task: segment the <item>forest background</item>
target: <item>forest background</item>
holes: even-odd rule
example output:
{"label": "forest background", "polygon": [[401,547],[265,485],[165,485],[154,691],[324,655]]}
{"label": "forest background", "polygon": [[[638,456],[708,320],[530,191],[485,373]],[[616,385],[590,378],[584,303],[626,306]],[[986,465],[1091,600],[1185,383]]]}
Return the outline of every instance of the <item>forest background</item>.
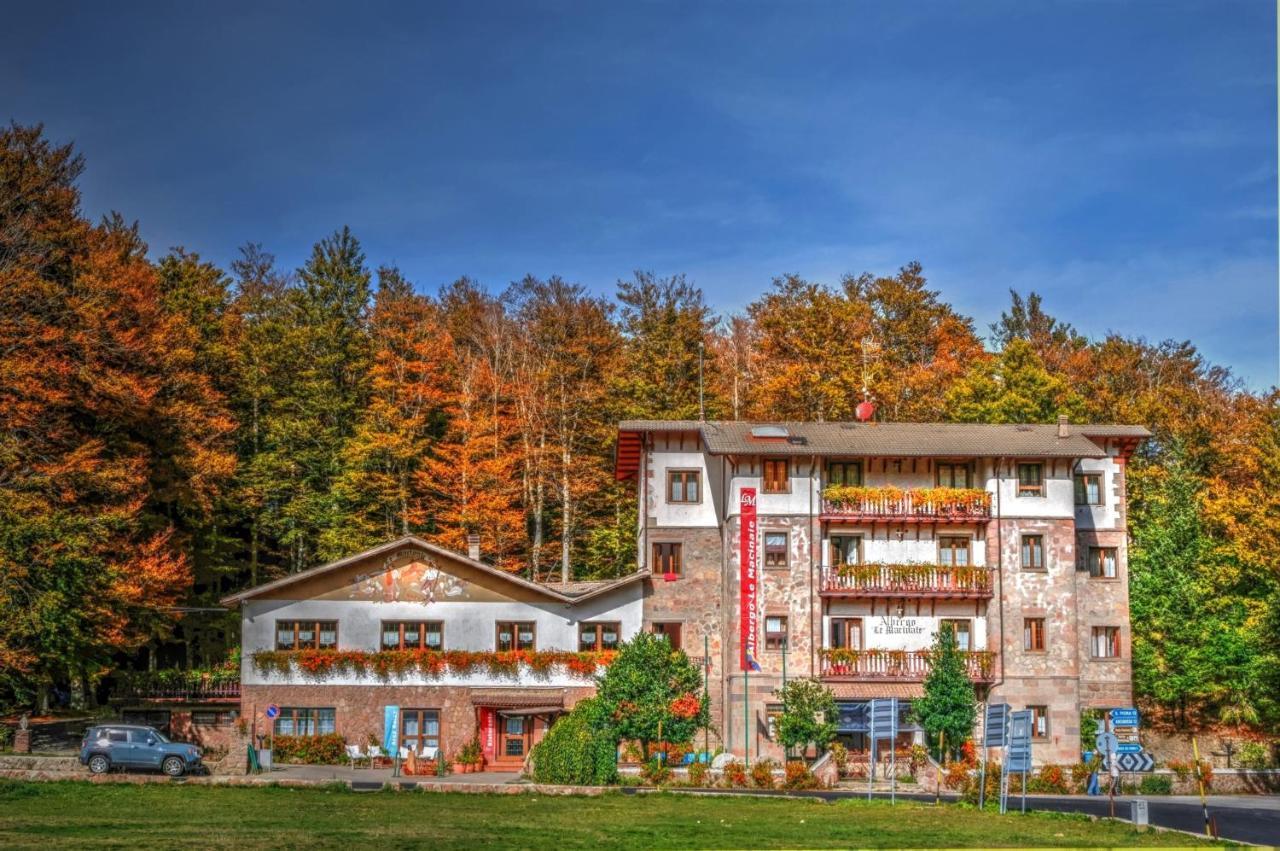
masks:
{"label": "forest background", "polygon": [[374,264],[345,226],[318,240],[301,269],[282,269],[262,246],[248,243],[226,270],[181,247],[156,255],[120,213],[91,223],[80,209],[81,157],[34,126],[0,130],[0,708],[41,704],[59,690],[91,703],[98,687],[117,669],[218,665],[237,643],[237,614],[217,610],[221,596],[410,533],[459,551],[477,533],[486,561],[540,581],[612,577],[635,569],[635,492],[611,476],[616,423],[625,418],[851,420],[865,380],[882,421],[1101,422],[1144,424],[1155,433],[1130,464],[1130,579],[1136,692],[1177,719],[1280,728],[1280,394],[1251,392],[1227,368],[1207,363],[1190,341],[1150,341],[1117,333],[1090,340],[1048,314],[1037,295],[1011,292],[1010,307],[984,336],[933,290],[916,262],[889,274],[852,274],[829,284],[781,274],[738,315],[721,315],[685,277],[636,272],[607,297],[551,274],[493,289],[465,277],[426,292],[394,267]]}

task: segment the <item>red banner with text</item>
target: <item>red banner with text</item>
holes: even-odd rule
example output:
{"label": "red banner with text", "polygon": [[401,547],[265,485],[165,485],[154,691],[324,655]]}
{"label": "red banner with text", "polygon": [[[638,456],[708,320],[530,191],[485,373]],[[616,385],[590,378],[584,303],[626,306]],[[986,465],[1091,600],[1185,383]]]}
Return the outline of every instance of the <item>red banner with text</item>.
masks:
{"label": "red banner with text", "polygon": [[742,488],[740,494],[740,664],[742,670],[759,671],[760,667],[757,662],[758,573],[756,488]]}

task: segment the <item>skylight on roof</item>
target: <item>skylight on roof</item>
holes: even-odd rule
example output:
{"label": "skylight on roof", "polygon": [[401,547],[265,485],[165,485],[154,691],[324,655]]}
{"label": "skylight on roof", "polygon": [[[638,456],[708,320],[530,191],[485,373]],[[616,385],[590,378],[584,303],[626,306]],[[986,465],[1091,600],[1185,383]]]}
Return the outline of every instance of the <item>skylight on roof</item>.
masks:
{"label": "skylight on roof", "polygon": [[785,427],[777,426],[756,426],[751,429],[751,433],[752,437],[762,439],[784,439],[790,436],[790,432]]}

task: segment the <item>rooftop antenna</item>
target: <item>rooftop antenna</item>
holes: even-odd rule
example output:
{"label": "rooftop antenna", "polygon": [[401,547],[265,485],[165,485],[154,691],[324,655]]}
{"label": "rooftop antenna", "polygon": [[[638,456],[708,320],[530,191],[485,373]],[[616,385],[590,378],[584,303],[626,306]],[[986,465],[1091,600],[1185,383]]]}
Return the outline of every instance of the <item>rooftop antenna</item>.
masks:
{"label": "rooftop antenna", "polygon": [[861,341],[862,373],[863,383],[862,390],[863,400],[855,407],[855,417],[862,422],[867,422],[874,416],[875,406],[871,399],[869,388],[870,356],[879,352],[879,347],[872,337],[864,336]]}

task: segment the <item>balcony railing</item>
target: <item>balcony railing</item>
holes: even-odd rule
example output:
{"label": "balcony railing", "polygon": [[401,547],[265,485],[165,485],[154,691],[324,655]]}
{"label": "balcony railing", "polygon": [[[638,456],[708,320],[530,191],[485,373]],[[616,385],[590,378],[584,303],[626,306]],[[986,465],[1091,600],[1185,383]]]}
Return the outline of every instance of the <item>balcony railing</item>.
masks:
{"label": "balcony railing", "polygon": [[829,596],[870,597],[895,597],[906,596],[952,598],[987,598],[992,596],[992,571],[981,567],[916,564],[860,564],[824,568],[820,592]]}
{"label": "balcony railing", "polygon": [[[877,649],[867,650],[825,649],[820,652],[822,678],[833,680],[879,681],[923,681],[931,668],[932,652],[927,650],[912,651]],[[967,674],[974,682],[988,682],[994,679],[995,655],[992,651],[963,651]]]}
{"label": "balcony railing", "polygon": [[823,519],[878,520],[915,520],[944,523],[964,523],[983,522],[991,517],[991,495],[985,490],[964,488],[927,488],[911,490],[894,487],[833,486],[823,489]]}
{"label": "balcony railing", "polygon": [[225,701],[238,700],[240,696],[240,682],[238,676],[221,674],[215,676],[202,672],[172,671],[161,671],[151,674],[139,674],[126,677],[113,692],[117,698],[162,701]]}

